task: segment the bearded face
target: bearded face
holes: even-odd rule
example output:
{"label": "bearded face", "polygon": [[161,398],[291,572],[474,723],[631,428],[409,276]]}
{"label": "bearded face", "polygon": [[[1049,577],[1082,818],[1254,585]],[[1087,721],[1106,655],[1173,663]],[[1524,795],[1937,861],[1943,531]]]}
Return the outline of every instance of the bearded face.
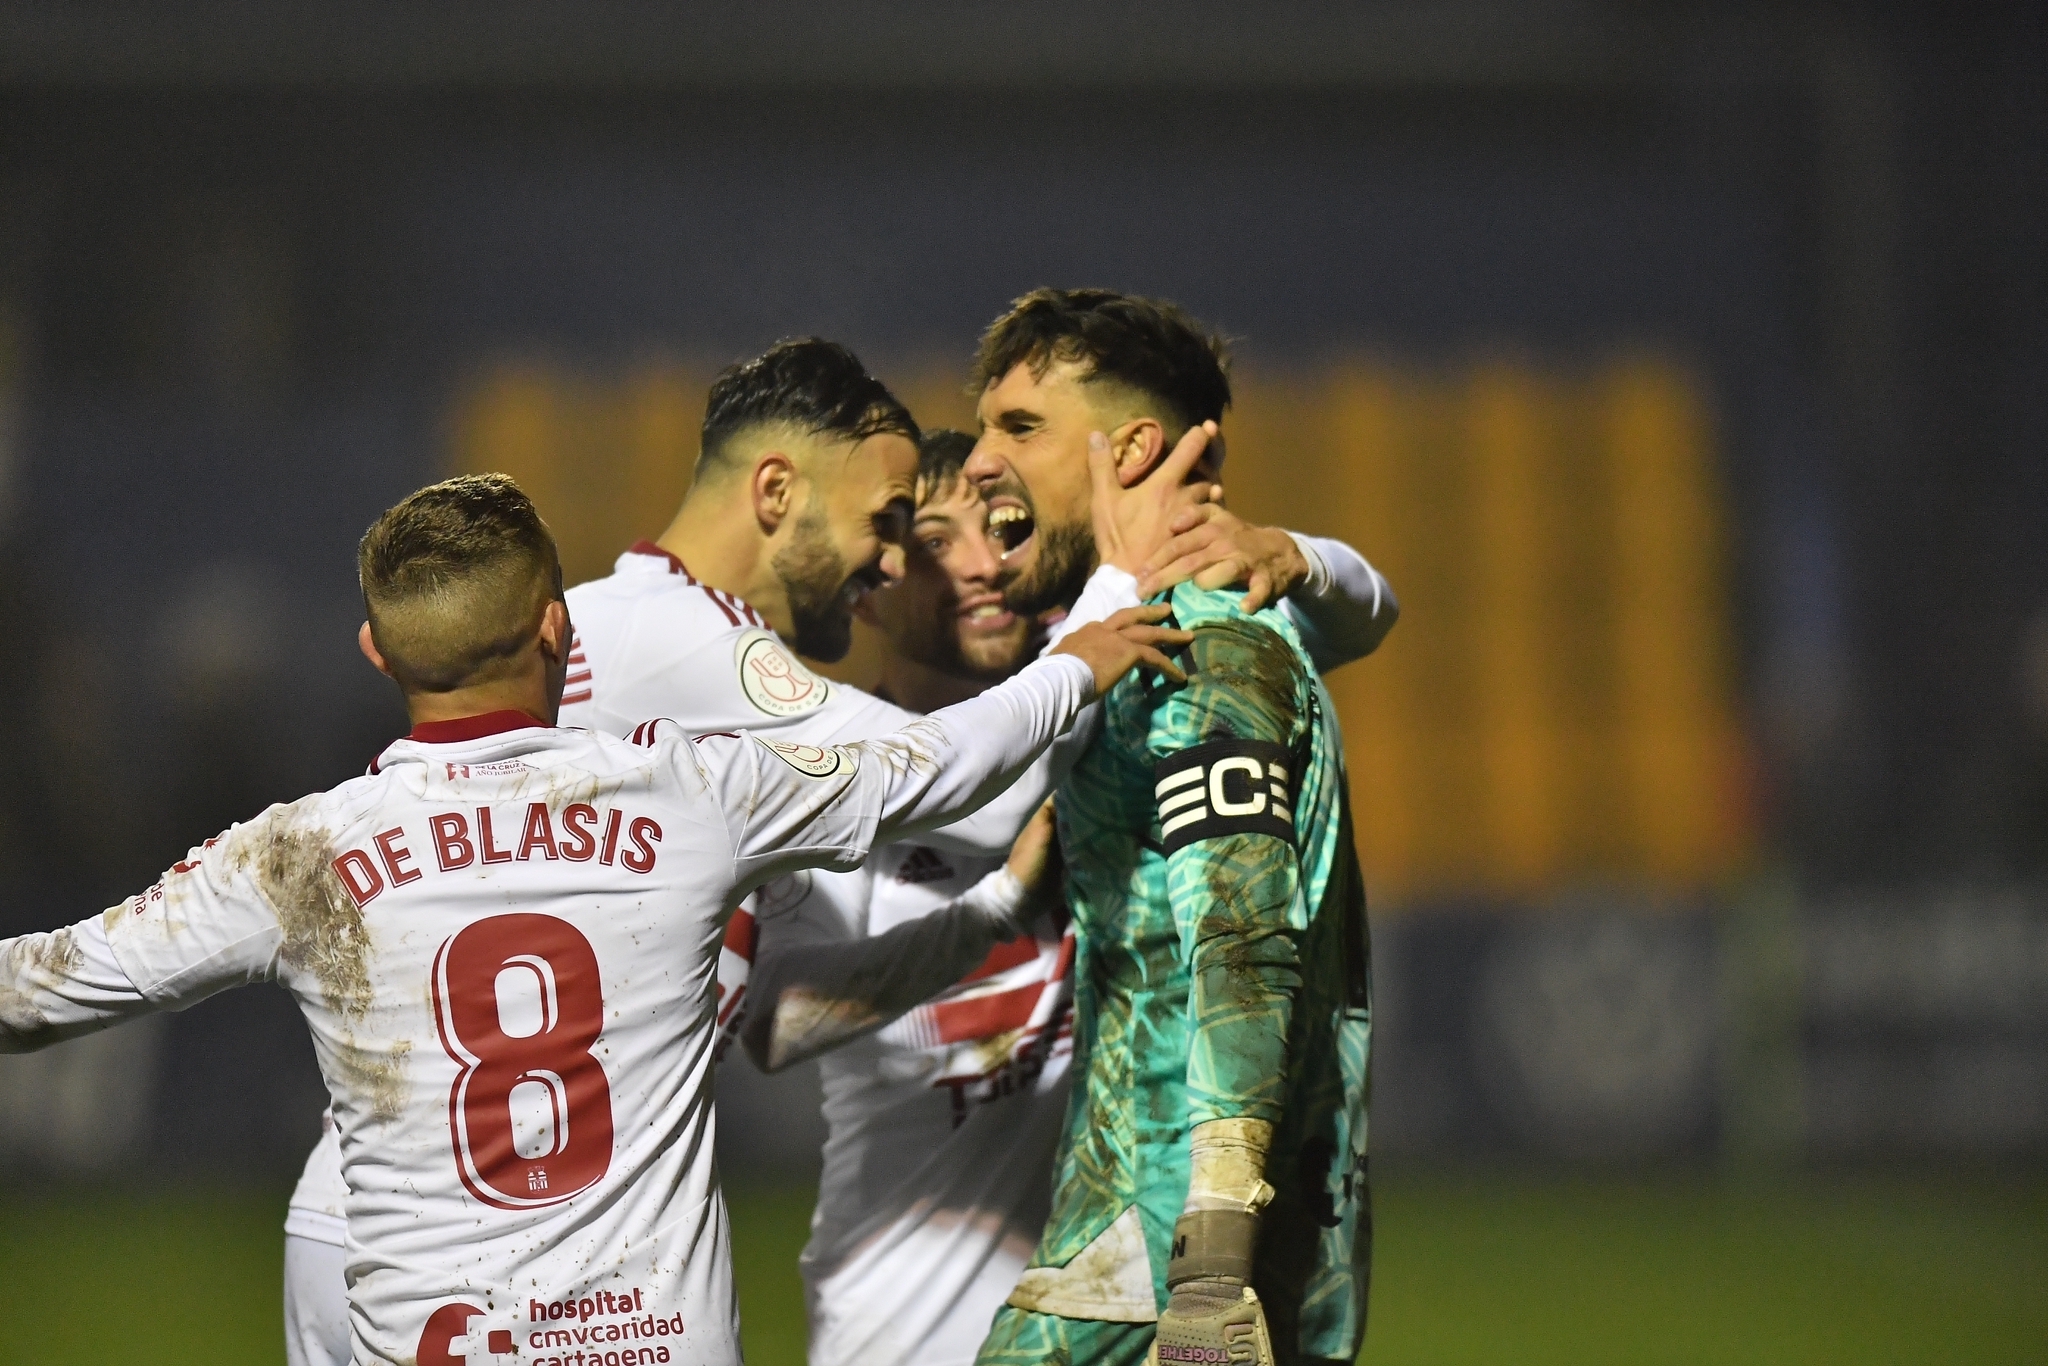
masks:
{"label": "bearded face", "polygon": [[1083,374],[1073,362],[1058,362],[1042,370],[1022,363],[984,391],[977,403],[981,432],[964,470],[988,501],[991,533],[1003,544],[1008,575],[1004,596],[1011,609],[1028,616],[1072,605],[1096,564],[1088,449],[1091,432],[1111,430],[1115,414],[1099,411]]}
{"label": "bearded face", "polygon": [[783,587],[792,619],[794,648],[802,655],[828,663],[843,659],[852,645],[852,602],[867,585],[856,581],[844,559],[834,550],[825,514],[813,504],[798,518],[789,543],[773,556],[771,564]]}
{"label": "bearded face", "polygon": [[1091,523],[1079,520],[1060,521],[1041,515],[1031,491],[1022,479],[1009,474],[988,485],[989,503],[998,510],[991,521],[1014,567],[1002,588],[1006,606],[1020,616],[1033,618],[1050,610],[1073,605],[1097,565],[1097,548]]}

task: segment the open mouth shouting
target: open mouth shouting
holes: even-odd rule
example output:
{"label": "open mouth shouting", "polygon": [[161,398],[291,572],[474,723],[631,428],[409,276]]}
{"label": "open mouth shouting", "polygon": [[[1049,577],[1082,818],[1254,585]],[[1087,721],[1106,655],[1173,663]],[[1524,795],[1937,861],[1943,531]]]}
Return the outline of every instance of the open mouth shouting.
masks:
{"label": "open mouth shouting", "polygon": [[998,494],[991,498],[987,518],[988,535],[997,543],[1006,559],[1022,549],[1031,539],[1035,531],[1035,521],[1029,509],[1012,495]]}
{"label": "open mouth shouting", "polygon": [[987,534],[1002,555],[1003,591],[1008,609],[1030,618],[1049,608],[1067,606],[1077,597],[1094,566],[1095,548],[1092,530],[1085,520],[1077,524],[1040,523],[1036,508],[1021,480],[1011,473],[984,489]]}

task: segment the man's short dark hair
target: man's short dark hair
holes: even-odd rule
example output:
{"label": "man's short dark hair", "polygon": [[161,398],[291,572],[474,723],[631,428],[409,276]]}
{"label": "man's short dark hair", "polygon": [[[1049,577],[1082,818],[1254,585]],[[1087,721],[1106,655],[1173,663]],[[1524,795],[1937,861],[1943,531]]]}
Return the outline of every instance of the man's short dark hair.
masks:
{"label": "man's short dark hair", "polygon": [[921,504],[935,496],[946,493],[957,482],[976,443],[973,435],[954,429],[941,428],[923,430],[918,443],[917,499]]}
{"label": "man's short dark hair", "polygon": [[547,603],[563,598],[562,572],[554,538],[525,492],[504,473],[461,476],[420,489],[387,511],[365,532],[358,549],[359,577],[372,636],[394,677],[408,689],[441,693],[503,675],[526,646]]}
{"label": "man's short dark hair", "polygon": [[1056,362],[1079,364],[1086,382],[1115,384],[1160,402],[1168,411],[1154,415],[1177,425],[1172,437],[1205,420],[1220,420],[1231,401],[1225,340],[1170,302],[1099,289],[1038,289],[1020,298],[984,333],[974,368],[974,391],[984,390],[1024,363],[1040,378]]}
{"label": "man's short dark hair", "polygon": [[802,432],[854,443],[882,433],[894,433],[916,442],[919,430],[909,410],[842,345],[815,337],[781,340],[759,356],[727,367],[715,379],[709,391],[699,459],[699,472],[724,458],[731,439],[758,426],[783,424]]}

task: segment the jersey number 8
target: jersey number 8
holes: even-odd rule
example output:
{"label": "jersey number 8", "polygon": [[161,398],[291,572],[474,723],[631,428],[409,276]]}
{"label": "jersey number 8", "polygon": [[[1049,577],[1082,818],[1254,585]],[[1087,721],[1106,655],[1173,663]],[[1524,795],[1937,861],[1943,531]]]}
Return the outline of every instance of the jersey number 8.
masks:
{"label": "jersey number 8", "polygon": [[449,1097],[451,1134],[458,1171],[471,1195],[497,1208],[531,1208],[559,1203],[599,1181],[610,1167],[614,1136],[610,1089],[601,1064],[590,1051],[603,1028],[603,1008],[598,961],[588,940],[565,920],[540,914],[505,914],[473,922],[441,945],[431,986],[442,1045],[460,1069]]}

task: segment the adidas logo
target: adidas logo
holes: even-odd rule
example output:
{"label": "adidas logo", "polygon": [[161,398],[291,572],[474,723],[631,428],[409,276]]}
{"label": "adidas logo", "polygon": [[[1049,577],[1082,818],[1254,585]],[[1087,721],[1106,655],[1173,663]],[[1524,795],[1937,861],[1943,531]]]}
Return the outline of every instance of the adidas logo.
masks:
{"label": "adidas logo", "polygon": [[899,884],[919,884],[954,877],[957,873],[935,850],[920,846],[913,848],[897,871],[894,880]]}

